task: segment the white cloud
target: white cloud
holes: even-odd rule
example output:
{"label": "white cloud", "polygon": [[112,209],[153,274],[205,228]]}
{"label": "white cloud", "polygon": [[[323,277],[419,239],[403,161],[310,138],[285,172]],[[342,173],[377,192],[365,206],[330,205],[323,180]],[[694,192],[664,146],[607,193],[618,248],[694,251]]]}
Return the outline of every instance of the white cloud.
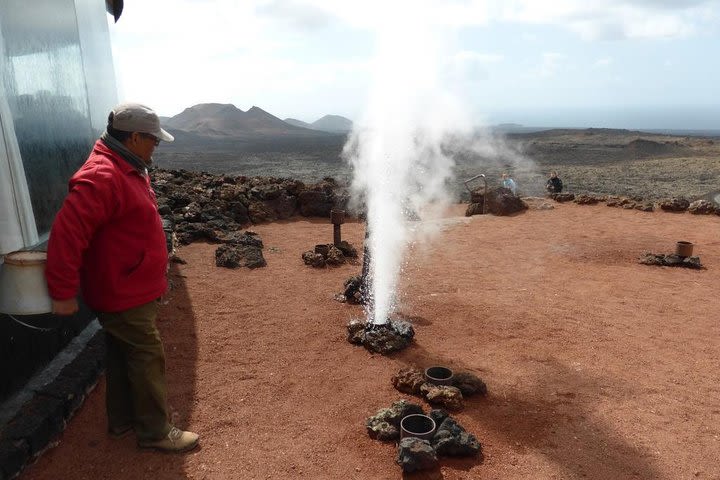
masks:
{"label": "white cloud", "polygon": [[256,12],[261,16],[289,22],[293,26],[303,29],[315,29],[324,27],[330,24],[334,18],[330,13],[322,8],[297,0],[272,0],[256,6]]}
{"label": "white cloud", "polygon": [[592,65],[596,68],[606,68],[610,66],[613,62],[613,59],[609,57],[604,57],[606,58],[601,58],[596,60]]}
{"label": "white cloud", "polygon": [[299,25],[322,24],[335,20],[360,28],[374,29],[388,21],[401,21],[421,14],[435,25],[456,26],[480,26],[495,22],[508,22],[555,26],[569,29],[587,39],[675,37],[687,36],[705,28],[718,29],[717,9],[720,5],[720,0],[555,0],[549,1],[521,0],[367,0],[360,2],[353,0],[273,0],[259,3],[258,10]]}
{"label": "white cloud", "polygon": [[469,51],[465,50],[457,53],[454,56],[454,61],[462,63],[475,63],[488,64],[497,63],[503,60],[504,56],[499,54],[485,53],[478,52],[474,51]]}
{"label": "white cloud", "polygon": [[716,0],[675,1],[627,0],[557,0],[550,2],[540,2],[532,0],[516,0],[503,3],[497,10],[497,18],[503,21],[543,25],[552,25],[569,29],[587,40],[636,38],[679,37],[687,36],[707,28],[718,29],[717,17],[708,16],[708,12],[716,11],[720,6],[720,2]]}
{"label": "white cloud", "polygon": [[556,76],[566,56],[564,54],[555,52],[542,53],[540,66],[534,71],[534,75],[543,78],[547,78]]}

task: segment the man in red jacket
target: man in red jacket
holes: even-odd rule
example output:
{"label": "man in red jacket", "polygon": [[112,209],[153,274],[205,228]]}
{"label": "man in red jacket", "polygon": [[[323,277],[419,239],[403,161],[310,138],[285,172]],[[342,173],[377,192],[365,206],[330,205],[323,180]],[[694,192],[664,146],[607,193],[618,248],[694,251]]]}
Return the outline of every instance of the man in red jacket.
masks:
{"label": "man in red jacket", "polygon": [[109,115],[107,129],[95,144],[89,158],[70,180],[68,194],[53,223],[48,244],[46,277],[50,295],[53,299],[53,312],[59,315],[70,315],[78,311],[77,293],[81,291],[86,304],[96,312],[107,338],[106,400],[109,434],[118,437],[135,429],[139,446],[174,452],[188,451],[198,445],[198,435],[177,428],[169,423],[167,413],[164,350],[155,322],[158,310],[157,300],[167,289],[168,252],[161,220],[147,170],[154,148],[162,141],[173,141],[173,136],[161,128],[158,116],[147,106],[136,104],[120,104]]}

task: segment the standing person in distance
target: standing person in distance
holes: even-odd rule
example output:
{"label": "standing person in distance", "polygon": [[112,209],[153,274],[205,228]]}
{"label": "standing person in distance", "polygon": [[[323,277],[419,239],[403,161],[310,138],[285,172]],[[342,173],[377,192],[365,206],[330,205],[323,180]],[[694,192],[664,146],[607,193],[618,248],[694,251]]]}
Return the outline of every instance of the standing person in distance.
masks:
{"label": "standing person in distance", "polygon": [[552,171],[548,180],[546,184],[546,188],[547,192],[551,194],[556,193],[561,193],[563,188],[563,184],[561,180],[557,175],[557,171]]}
{"label": "standing person in distance", "polygon": [[181,430],[168,422],[164,350],[156,324],[158,300],[167,290],[168,251],[155,194],[151,187],[147,169],[152,160],[152,154],[161,141],[174,141],[172,135],[162,129],[157,114],[147,106],[133,103],[117,105],[109,114],[107,129],[96,142],[86,162],[70,179],[69,192],[53,223],[48,244],[46,276],[49,292],[53,300],[53,314],[71,315],[78,311],[77,293],[81,291],[86,304],[95,312],[106,333],[106,405],[109,435],[119,437],[134,430],[140,447],[172,452],[188,451],[198,445],[199,435]]}

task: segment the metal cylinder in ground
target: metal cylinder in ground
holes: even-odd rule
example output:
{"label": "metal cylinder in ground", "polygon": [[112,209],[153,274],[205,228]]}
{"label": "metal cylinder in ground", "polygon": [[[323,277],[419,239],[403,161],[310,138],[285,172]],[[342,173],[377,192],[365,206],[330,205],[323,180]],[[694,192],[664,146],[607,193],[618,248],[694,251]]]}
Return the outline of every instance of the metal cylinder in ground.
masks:
{"label": "metal cylinder in ground", "polygon": [[451,385],[454,375],[452,370],[446,367],[440,366],[433,366],[425,369],[424,375],[427,381],[434,384],[439,385]]}
{"label": "metal cylinder in ground", "polygon": [[430,440],[435,433],[436,425],[433,419],[428,416],[420,414],[411,414],[403,418],[400,423],[400,435],[401,439],[409,437],[415,437],[421,439]]}
{"label": "metal cylinder in ground", "polygon": [[332,209],[330,213],[330,220],[334,227],[333,232],[333,242],[336,247],[341,243],[341,226],[344,222],[345,215],[345,211],[337,209]]}
{"label": "metal cylinder in ground", "polygon": [[693,243],[686,241],[678,241],[676,245],[676,255],[682,257],[687,257],[692,256],[693,250]]}
{"label": "metal cylinder in ground", "polygon": [[339,224],[334,224],[333,227],[333,242],[335,246],[338,246],[341,242],[341,225]]}

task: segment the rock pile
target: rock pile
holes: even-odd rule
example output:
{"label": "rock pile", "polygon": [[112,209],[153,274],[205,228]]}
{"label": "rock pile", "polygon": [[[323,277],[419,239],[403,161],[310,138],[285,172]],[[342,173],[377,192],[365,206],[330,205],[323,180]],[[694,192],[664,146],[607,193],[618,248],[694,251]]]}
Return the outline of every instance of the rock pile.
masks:
{"label": "rock pile", "polygon": [[646,253],[640,258],[639,263],[647,265],[675,267],[682,267],[694,269],[702,269],[706,268],[702,265],[698,256],[682,257],[675,254],[660,254]]}
{"label": "rock pile", "polygon": [[663,211],[674,212],[683,212],[687,210],[690,204],[690,201],[683,197],[674,197],[674,198],[660,202],[659,206]]}
{"label": "rock pile", "polygon": [[551,198],[557,202],[562,203],[570,201],[572,201],[575,199],[575,195],[571,193],[553,193],[549,195],[550,197]]}
{"label": "rock pile", "polygon": [[574,197],[574,203],[581,205],[593,205],[599,203],[601,199],[592,195],[585,194],[581,194]]}
{"label": "rock pile", "polygon": [[[329,177],[316,184],[308,185],[296,180],[268,177],[227,176],[181,170],[167,170],[157,169],[152,172],[151,177],[168,242],[168,249],[172,254],[175,242],[184,245],[200,240],[223,244],[215,252],[216,266],[231,268],[243,267],[254,268],[266,266],[266,262],[262,254],[262,240],[253,232],[240,233],[241,229],[250,225],[290,218],[295,215],[329,217],[331,208],[345,208],[349,198],[348,190]],[[343,264],[346,253],[342,252],[335,260]],[[351,253],[355,249],[348,244],[347,251]]]}
{"label": "rock pile", "polygon": [[521,199],[512,193],[510,189],[501,187],[493,189],[488,189],[486,199],[483,188],[474,189],[471,193],[470,204],[466,211],[465,216],[470,216],[483,213],[483,209],[487,213],[500,216],[505,216],[514,214],[528,209],[528,205]]}
{"label": "rock pile", "polygon": [[365,298],[363,291],[363,284],[361,275],[349,277],[345,282],[343,292],[340,296],[342,301],[352,304],[364,304]]}
{"label": "rock pile", "polygon": [[377,413],[366,420],[366,428],[369,436],[374,439],[385,441],[399,441],[396,461],[406,473],[436,468],[440,465],[438,457],[460,457],[479,456],[482,461],[482,446],[475,436],[467,432],[447,411],[440,409],[432,409],[428,415],[435,422],[436,428],[431,440],[426,440],[413,437],[406,437],[400,440],[400,423],[404,417],[413,414],[424,414],[422,406],[401,400],[394,403],[388,408],[380,409]]}
{"label": "rock pile", "polygon": [[716,207],[712,202],[705,200],[701,199],[690,203],[688,206],[688,211],[693,214],[716,214],[720,215],[720,209]]}
{"label": "rock pile", "polygon": [[641,211],[652,212],[654,209],[654,205],[652,202],[644,201],[642,199],[622,197],[611,196],[606,199],[606,205],[610,207],[614,207],[626,209],[636,209]]}
{"label": "rock pile", "polygon": [[347,325],[347,338],[348,342],[358,345],[363,345],[367,350],[377,353],[385,354],[404,349],[411,343],[414,336],[414,330],[410,322],[399,319],[389,319],[386,323],[380,324],[369,324],[365,320],[357,319],[352,319]]}
{"label": "rock pile", "polygon": [[477,394],[487,395],[487,388],[483,380],[469,372],[464,372],[453,375],[451,385],[436,385],[427,381],[423,371],[411,367],[407,367],[400,370],[391,380],[394,387],[401,392],[421,396],[431,404],[452,410],[457,410],[463,407],[464,396],[469,396]]}
{"label": "rock pile", "polygon": [[216,262],[216,266],[230,268],[247,267],[252,269],[266,266],[266,262],[262,254],[263,244],[258,235],[254,232],[250,231],[244,233],[234,232],[222,236],[220,241],[224,244],[217,248],[215,254]]}
{"label": "rock pile", "polygon": [[[605,202],[607,206],[628,209],[634,209],[647,212],[653,212],[656,206],[654,202],[645,200],[641,198],[632,198],[617,196],[598,196],[587,194],[576,195],[571,193],[561,193],[557,194],[550,194],[549,197],[558,202],[574,201],[574,203],[584,205],[590,205]],[[720,208],[716,207],[714,203],[705,199],[701,199],[691,202],[683,197],[672,197],[674,198],[664,200],[657,203],[657,207],[664,211],[671,212],[683,212],[688,211],[694,214],[715,214],[720,215]]]}
{"label": "rock pile", "polygon": [[157,169],[152,172],[153,187],[158,197],[158,204],[160,215],[174,222],[177,239],[180,244],[188,244],[198,240],[217,242],[224,235],[250,225],[286,219],[296,215],[324,217],[329,219],[331,208],[346,209],[349,196],[347,189],[331,178],[326,178],[319,183],[308,185],[296,180],[268,177],[227,176],[181,170],[167,170]]}
{"label": "rock pile", "polygon": [[[576,195],[571,193],[560,193],[558,194],[550,194],[549,197],[558,202],[574,201],[576,204],[589,205],[605,202],[607,206],[628,209],[634,209],[647,212],[653,212],[656,206],[654,202],[641,199],[616,196],[598,196],[587,194]],[[688,211],[694,214],[715,214],[720,215],[720,208],[716,207],[714,203],[705,199],[701,199],[691,202],[687,199],[683,197],[673,197],[673,198],[660,201],[656,204],[661,210],[669,212],[683,212]]]}
{"label": "rock pile", "polygon": [[314,250],[304,252],[301,256],[305,264],[317,268],[321,268],[327,265],[334,266],[345,264],[348,259],[355,259],[359,256],[357,250],[353,245],[348,242],[343,240],[338,245],[330,244],[320,244],[315,246]]}

